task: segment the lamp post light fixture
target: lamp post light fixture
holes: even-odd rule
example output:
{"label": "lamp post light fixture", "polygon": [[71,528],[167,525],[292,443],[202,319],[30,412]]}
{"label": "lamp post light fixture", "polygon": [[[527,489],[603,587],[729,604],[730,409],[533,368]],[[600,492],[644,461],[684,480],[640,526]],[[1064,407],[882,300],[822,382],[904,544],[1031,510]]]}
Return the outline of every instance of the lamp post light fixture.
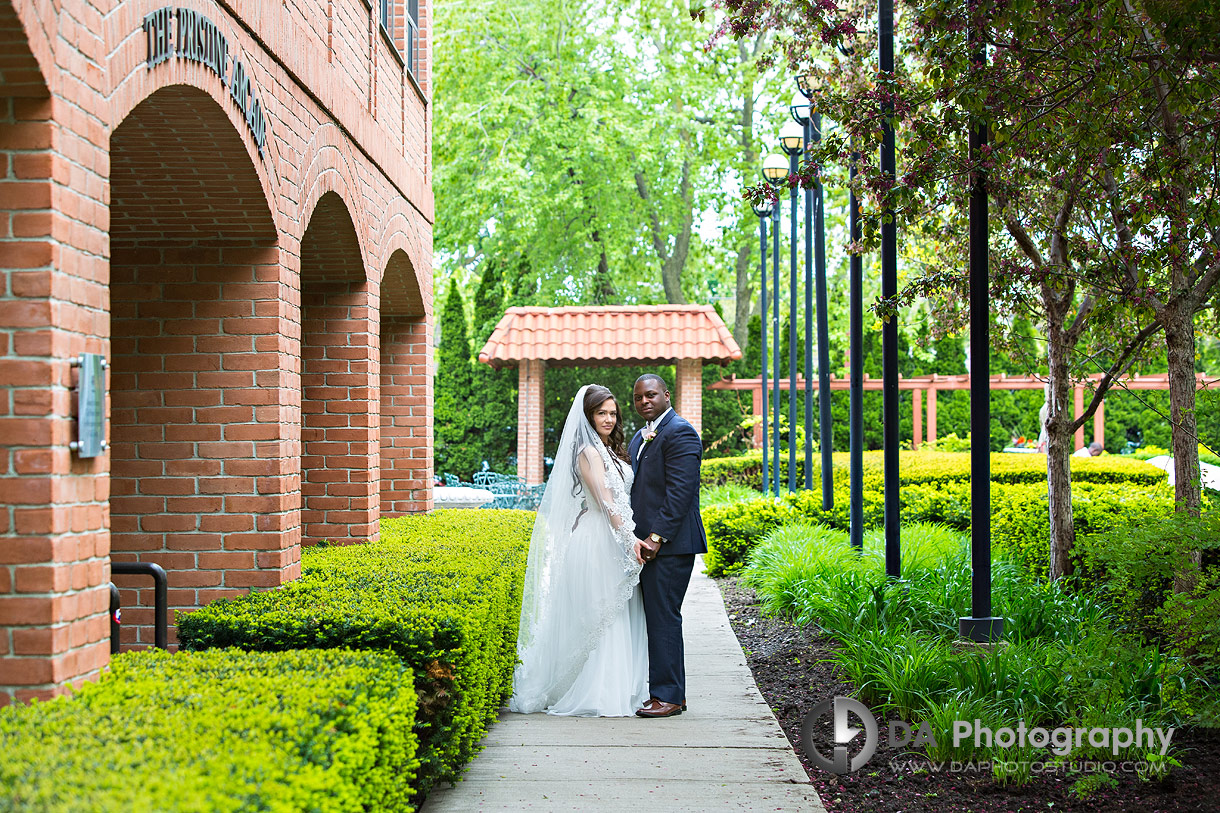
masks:
{"label": "lamp post light fixture", "polygon": [[[833,506],[833,445],[830,382],[828,311],[825,245],[824,191],[819,172],[814,187],[805,189],[805,403],[805,487],[812,490],[812,332],[814,320],[813,298],[815,286],[817,299],[816,320],[818,359],[819,423],[818,429],[823,510],[831,510]],[[822,139],[822,116],[814,110],[810,99],[812,90],[810,74],[797,76],[798,93],[789,108],[793,119],[802,126],[806,152]]]}
{"label": "lamp post light fixture", "polygon": [[762,168],[762,175],[764,179],[773,186],[776,186],[787,178],[789,173],[789,168],[787,159],[783,156],[778,154],[770,154],[764,160]]}
{"label": "lamp post light fixture", "polygon": [[[780,491],[779,473],[780,445],[779,419],[780,415],[780,377],[779,336],[780,320],[779,297],[779,230],[780,206],[778,198],[772,209],[772,230],[773,234],[772,251],[772,328],[774,368],[773,381],[772,416],[773,466],[774,470],[773,491],[775,497],[779,497]],[[762,174],[764,179],[775,188],[786,181],[789,175],[788,161],[782,155],[770,154],[763,161]]]}
{"label": "lamp post light fixture", "polygon": [[808,100],[812,100],[814,80],[813,75],[808,73],[798,74],[795,78],[795,82],[801,94]]}
{"label": "lamp post light fixture", "polygon": [[[791,226],[789,287],[790,291],[789,328],[789,403],[788,411],[789,429],[788,458],[788,489],[790,493],[796,492],[796,454],[797,376],[797,327],[798,305],[797,250],[798,228],[797,210],[798,192],[796,184],[791,184],[790,189],[790,220]],[[780,135],[781,147],[789,157],[791,175],[797,174],[799,158],[804,151],[805,129],[795,121],[788,121],[781,129]]]}
{"label": "lamp post light fixture", "polygon": [[770,493],[770,472],[768,454],[768,429],[767,424],[769,412],[767,382],[768,366],[767,325],[768,304],[767,295],[767,221],[772,215],[773,206],[768,200],[753,206],[753,212],[759,217],[760,237],[761,289],[760,304],[761,398],[762,426],[762,451],[763,493]]}

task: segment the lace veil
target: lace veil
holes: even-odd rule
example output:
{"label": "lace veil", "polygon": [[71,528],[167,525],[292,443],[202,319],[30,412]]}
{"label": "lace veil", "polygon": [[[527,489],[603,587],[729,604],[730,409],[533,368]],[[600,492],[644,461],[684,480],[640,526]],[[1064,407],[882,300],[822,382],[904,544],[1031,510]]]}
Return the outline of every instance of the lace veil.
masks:
{"label": "lace veil", "polygon": [[641,567],[634,555],[634,527],[626,480],[631,475],[629,463],[613,458],[583,412],[586,385],[577,393],[564,425],[552,471],[542,498],[531,537],[517,645],[519,663],[514,672],[514,691],[509,703],[510,710],[525,713],[541,711],[562,697],[575,681],[608,626],[623,609],[637,584]]}

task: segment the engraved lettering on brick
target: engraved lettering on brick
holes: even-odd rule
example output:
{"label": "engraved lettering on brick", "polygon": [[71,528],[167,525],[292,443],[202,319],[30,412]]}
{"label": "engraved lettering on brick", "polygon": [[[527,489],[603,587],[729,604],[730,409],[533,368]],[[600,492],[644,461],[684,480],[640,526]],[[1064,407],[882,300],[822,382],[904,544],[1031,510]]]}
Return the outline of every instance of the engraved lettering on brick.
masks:
{"label": "engraved lettering on brick", "polygon": [[185,8],[167,6],[149,13],[144,17],[142,26],[147,42],[147,68],[151,69],[174,57],[203,65],[218,77],[236,106],[256,146],[260,157],[264,157],[267,125],[263,106],[245,63],[234,55],[230,61],[228,38],[211,20],[199,12]]}

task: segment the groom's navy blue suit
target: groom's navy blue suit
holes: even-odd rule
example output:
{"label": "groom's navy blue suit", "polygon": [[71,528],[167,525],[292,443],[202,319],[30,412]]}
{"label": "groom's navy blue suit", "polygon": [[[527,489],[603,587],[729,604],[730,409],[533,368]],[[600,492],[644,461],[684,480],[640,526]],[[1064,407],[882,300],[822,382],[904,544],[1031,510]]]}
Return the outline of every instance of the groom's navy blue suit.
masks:
{"label": "groom's navy blue suit", "polygon": [[685,704],[685,678],[681,607],[694,565],[695,554],[707,552],[706,537],[699,510],[700,472],[702,445],[698,434],[691,424],[671,410],[658,424],[655,437],[644,445],[642,428],[632,439],[628,449],[635,473],[631,496],[636,536],[643,540],[653,532],[666,540],[653,560],[644,565],[640,578],[648,635],[650,695],[663,702]]}

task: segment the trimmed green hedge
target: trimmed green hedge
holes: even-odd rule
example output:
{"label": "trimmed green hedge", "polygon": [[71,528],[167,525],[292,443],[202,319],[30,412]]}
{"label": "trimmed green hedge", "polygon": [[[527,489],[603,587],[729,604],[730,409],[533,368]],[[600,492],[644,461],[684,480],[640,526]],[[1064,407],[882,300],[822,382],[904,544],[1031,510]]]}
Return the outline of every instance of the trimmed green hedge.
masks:
{"label": "trimmed green hedge", "polygon": [[[770,530],[791,521],[806,520],[843,530],[849,529],[849,492],[836,481],[834,508],[823,512],[820,491],[803,491],[728,505],[710,506],[702,511],[710,549],[704,558],[710,576],[728,575],[740,570],[751,547]],[[1078,565],[1087,565],[1092,559],[1086,554],[1091,538],[1134,519],[1171,515],[1174,510],[1173,489],[1166,484],[1152,485],[1084,481],[1073,483],[1073,518],[1078,540],[1074,553]],[[993,483],[991,490],[992,538],[996,550],[1018,561],[1033,575],[1046,576],[1049,553],[1049,511],[1045,483]],[[926,482],[903,485],[900,491],[900,510],[902,523],[937,522],[962,531],[970,527],[970,482],[950,479],[942,482]],[[866,528],[883,526],[884,495],[880,488],[870,488],[866,480],[863,509]]]}
{"label": "trimmed green hedge", "polygon": [[[1131,483],[1150,486],[1165,483],[1166,472],[1132,456],[1104,455],[1094,458],[1071,458],[1072,482]],[[970,477],[970,457],[968,453],[924,451],[901,451],[899,468],[901,485],[935,482],[968,482]],[[704,487],[739,484],[761,489],[762,471],[762,451],[756,449],[741,456],[706,460],[702,463],[701,482]],[[1046,483],[1046,456],[1039,454],[991,453],[991,474],[993,483]],[[863,453],[864,488],[882,488],[884,470],[881,451]],[[832,455],[835,486],[848,487],[849,453],[841,452]],[[798,455],[797,484],[803,488],[804,455]],[[787,486],[787,454],[780,458],[781,482]],[[815,485],[820,483],[820,457],[813,462],[812,475]]]}
{"label": "trimmed green hedge", "polygon": [[475,755],[487,726],[511,692],[523,579],[534,513],[522,511],[440,511],[430,515],[383,520],[380,541],[356,546],[311,548],[302,553],[302,578],[276,590],[218,602],[178,618],[178,635],[187,651],[229,646],[268,651],[314,648],[390,649],[412,669],[420,706],[415,724],[421,763],[415,786],[425,795],[438,779],[456,780],[462,767]]}
{"label": "trimmed green hedge", "polygon": [[157,650],[117,656],[100,682],[83,686],[73,697],[0,709],[0,811],[233,811],[409,811],[410,778],[416,767],[416,741],[411,732],[417,702],[398,659],[384,653],[340,651],[320,652],[248,653],[232,650],[173,655]]}

